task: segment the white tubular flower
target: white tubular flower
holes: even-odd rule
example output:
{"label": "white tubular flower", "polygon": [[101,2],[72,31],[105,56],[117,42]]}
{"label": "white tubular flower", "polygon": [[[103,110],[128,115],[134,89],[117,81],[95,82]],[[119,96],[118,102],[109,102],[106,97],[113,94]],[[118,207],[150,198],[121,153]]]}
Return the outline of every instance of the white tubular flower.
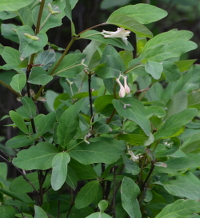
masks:
{"label": "white tubular flower", "polygon": [[125,90],[123,86],[119,80],[119,78],[117,78],[116,81],[119,85],[120,87],[119,95],[122,99],[125,95]]}
{"label": "white tubular flower", "polygon": [[130,93],[130,89],[128,85],[127,84],[127,76],[123,76],[124,80],[124,87],[126,94],[129,94]]}
{"label": "white tubular flower", "polygon": [[127,30],[126,30],[123,28],[117,28],[117,31],[113,32],[111,31],[107,31],[103,30],[102,33],[102,35],[106,38],[121,38],[126,45],[128,45],[127,35],[128,37],[131,31]]}

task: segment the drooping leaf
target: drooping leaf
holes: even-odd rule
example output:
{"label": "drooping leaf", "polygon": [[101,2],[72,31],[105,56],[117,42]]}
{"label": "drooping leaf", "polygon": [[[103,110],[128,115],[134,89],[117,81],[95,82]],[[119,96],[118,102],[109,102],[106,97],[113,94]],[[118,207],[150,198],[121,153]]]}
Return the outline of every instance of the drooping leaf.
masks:
{"label": "drooping leaf", "polygon": [[141,102],[133,98],[127,97],[119,100],[113,100],[113,104],[118,113],[123,117],[136,122],[143,130],[148,137],[150,134],[150,121],[146,118],[145,113],[144,107]]}
{"label": "drooping leaf", "polygon": [[21,101],[27,114],[30,118],[32,118],[36,116],[36,106],[32,99],[28,97],[24,96],[26,97],[21,98]]}
{"label": "drooping leaf", "polygon": [[84,143],[86,142],[79,143],[76,145],[72,145],[72,147],[68,152],[70,156],[79,162],[83,164],[87,164],[100,163],[105,163],[109,164],[113,163],[118,160],[123,151],[124,147],[124,144],[120,141],[110,138],[98,137],[100,138],[94,139],[90,139],[90,144]]}
{"label": "drooping leaf", "polygon": [[121,188],[121,195],[122,205],[125,210],[131,218],[140,218],[142,217],[139,204],[137,198],[140,193],[140,190],[136,183],[130,178],[126,177],[124,177],[122,181]]}
{"label": "drooping leaf", "polygon": [[18,113],[14,111],[10,111],[9,113],[10,117],[17,127],[23,132],[27,134],[29,133],[29,131],[23,119]]}
{"label": "drooping leaf", "polygon": [[34,205],[34,209],[35,213],[34,218],[48,218],[47,214],[46,213],[41,207]]}
{"label": "drooping leaf", "polygon": [[153,116],[157,116],[159,118],[164,117],[166,114],[165,110],[164,109],[164,108],[158,106],[154,106],[155,105],[151,106],[147,106],[149,107],[145,108],[146,116],[149,118]]}
{"label": "drooping leaf", "polygon": [[32,3],[33,0],[8,0],[10,1],[6,0],[1,0],[0,3],[0,11],[15,11],[19,10],[19,9],[24,7],[27,6]]}
{"label": "drooping leaf", "polygon": [[51,168],[52,164],[53,157],[58,153],[58,149],[53,145],[49,143],[45,142],[41,142],[34,146],[33,146],[28,149],[18,152],[17,157],[13,159],[13,164],[18,167],[25,170],[31,170],[36,169],[45,170]]}
{"label": "drooping leaf", "polygon": [[169,117],[161,128],[154,134],[155,140],[162,138],[166,138],[171,136],[175,134],[179,129],[190,121],[196,115],[198,111],[196,109],[190,108],[192,109],[186,109],[182,111],[179,113],[173,115]]}
{"label": "drooping leaf", "polygon": [[110,16],[116,15],[119,14],[123,14],[138,21],[138,22],[142,24],[146,24],[154,22],[159,20],[167,16],[167,12],[164,10],[155,6],[149,4],[139,3],[139,4],[124,6],[126,7],[122,7],[114,11]]}
{"label": "drooping leaf", "polygon": [[52,162],[52,170],[51,183],[52,189],[56,191],[60,189],[64,183],[66,179],[67,173],[68,164],[70,160],[70,157],[68,153],[64,152],[63,152],[55,155]]}
{"label": "drooping leaf", "polygon": [[35,34],[33,30],[30,26],[24,25],[17,29],[17,34],[19,38],[20,44],[19,50],[21,55],[20,58],[23,59],[24,59],[34,53],[36,53],[39,51],[47,44],[48,40],[47,36],[44,32],[40,32],[36,37]]}
{"label": "drooping leaf", "polygon": [[112,24],[121,27],[125,29],[127,29],[133,32],[138,35],[138,36],[151,38],[153,36],[151,31],[148,29],[143,25],[133,18],[125,14],[111,14],[109,18],[108,18],[106,22],[108,24]]}
{"label": "drooping leaf", "polygon": [[188,171],[187,173],[183,174],[177,175],[175,179],[169,180],[165,182],[162,184],[163,186],[167,191],[168,192],[173,195],[186,198],[193,200],[199,200],[200,198],[200,182],[199,180],[192,172]]}
{"label": "drooping leaf", "polygon": [[78,210],[79,209],[86,207],[91,204],[94,200],[96,196],[97,195],[100,188],[99,181],[95,180],[95,181],[88,182],[85,186],[84,185],[78,193],[75,200],[75,206]]}
{"label": "drooping leaf", "polygon": [[17,92],[21,94],[21,92],[24,87],[26,83],[26,77],[24,73],[19,73],[21,74],[14,75],[12,78],[11,83],[10,81],[10,86]]}
{"label": "drooping leaf", "polygon": [[178,200],[177,200],[173,203],[169,204],[165,207],[163,209],[155,218],[179,218],[177,217],[184,218],[189,218],[195,213],[199,213],[200,209],[200,203],[199,201],[184,199],[180,199]]}
{"label": "drooping leaf", "polygon": [[43,86],[45,85],[53,79],[53,76],[48,75],[46,71],[43,68],[39,67],[34,67],[31,72],[28,82],[32,84],[43,85]]}
{"label": "drooping leaf", "polygon": [[68,108],[62,115],[59,121],[58,127],[57,130],[57,135],[59,140],[62,147],[66,147],[71,140],[72,140],[76,133],[79,125],[79,121],[78,114],[82,107],[84,103],[85,99],[81,99],[75,104]]}

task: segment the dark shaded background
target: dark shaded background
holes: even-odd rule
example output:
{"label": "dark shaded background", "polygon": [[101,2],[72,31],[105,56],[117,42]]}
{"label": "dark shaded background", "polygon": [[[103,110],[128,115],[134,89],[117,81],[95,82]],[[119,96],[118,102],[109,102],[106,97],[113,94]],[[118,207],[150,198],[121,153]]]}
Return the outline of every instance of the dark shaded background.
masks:
{"label": "dark shaded background", "polygon": [[[160,21],[147,26],[155,34],[156,34],[176,28],[180,30],[191,30],[194,34],[193,41],[200,45],[200,7],[199,0],[127,0],[117,0],[113,1],[109,0],[79,0],[73,12],[73,20],[75,24],[77,33],[89,27],[106,21],[106,20],[111,13],[118,8],[127,4],[145,3],[149,3],[156,6],[162,8],[168,12],[168,16]],[[63,21],[63,25],[48,31],[49,41],[50,42],[59,46],[60,47],[65,48],[70,40],[70,23],[68,19],[64,17]],[[0,118],[8,114],[10,110],[14,110],[20,106],[20,104],[16,99],[16,95],[14,94],[6,88],[0,85]],[[3,119],[5,120],[0,121],[0,137],[2,145],[3,145],[5,141],[16,135],[17,130],[11,127],[5,127],[12,122],[8,119]],[[200,50],[199,48],[183,57],[185,59],[198,59],[196,63],[200,62],[199,56]],[[86,46],[88,42],[85,40],[79,40],[73,45],[72,50],[77,49],[83,50]],[[14,48],[18,49],[18,44],[5,39],[0,35],[0,41],[2,45],[6,46],[10,46]],[[53,87],[54,91],[61,92],[60,86],[55,83]],[[14,19],[3,21],[1,23],[14,23],[18,22]],[[128,39],[134,44],[134,34]],[[4,63],[2,59],[0,59],[0,65],[3,65]],[[0,69],[0,74],[4,72]],[[100,27],[99,30],[103,30]],[[114,31],[116,28],[114,26]]]}

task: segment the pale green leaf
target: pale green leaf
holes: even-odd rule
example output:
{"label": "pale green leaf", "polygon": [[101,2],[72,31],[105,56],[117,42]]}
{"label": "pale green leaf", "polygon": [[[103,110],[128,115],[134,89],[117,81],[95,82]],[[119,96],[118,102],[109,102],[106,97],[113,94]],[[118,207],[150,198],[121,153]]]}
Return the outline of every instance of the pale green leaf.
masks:
{"label": "pale green leaf", "polygon": [[[20,44],[19,50],[21,55],[20,58],[23,59],[24,59],[34,53],[36,53],[39,51],[47,44],[48,40],[47,36],[44,32],[40,32],[36,37],[33,30],[30,26],[24,25],[17,29],[17,34],[19,38]],[[37,38],[35,40],[29,37],[26,37],[25,34],[29,34],[32,36]]]}
{"label": "pale green leaf", "polygon": [[11,119],[19,129],[23,132],[27,134],[29,133],[29,130],[27,128],[25,123],[23,119],[18,113],[14,111],[10,111],[9,114]]}
{"label": "pale green leaf", "polygon": [[[65,57],[62,61],[60,65],[56,68],[55,72],[53,72],[53,76],[56,75],[60,76],[61,77],[65,77],[70,78],[74,77],[83,70],[84,67],[82,63],[81,63],[82,61],[85,57],[85,55],[81,53],[73,53],[65,56]],[[51,70],[54,66],[54,64],[52,68],[50,68],[49,72],[51,72]]]}
{"label": "pale green leaf", "polygon": [[167,16],[167,12],[164,10],[155,6],[149,4],[139,3],[141,4],[130,5],[123,7],[120,8],[114,11],[110,16],[121,14],[127,15],[127,16],[136,20],[140,23],[142,24],[146,24],[154,22],[159,20]]}
{"label": "pale green leaf", "polygon": [[32,84],[40,85],[44,86],[45,85],[53,79],[53,76],[48,75],[46,71],[43,68],[39,67],[34,67],[31,72],[28,82]]}
{"label": "pale green leaf", "polygon": [[121,195],[122,205],[125,210],[131,218],[142,218],[141,212],[140,211],[140,207],[137,198],[140,193],[140,190],[136,183],[130,178],[126,177],[124,177],[122,181],[121,188]]}
{"label": "pale green leaf", "polygon": [[34,205],[34,209],[35,213],[34,218],[48,218],[47,214],[46,213],[41,207]]}
{"label": "pale green leaf", "polygon": [[70,157],[68,153],[64,152],[63,152],[55,155],[52,162],[52,170],[51,183],[52,189],[56,191],[60,189],[64,183],[66,179],[67,173],[68,164],[70,160]]}
{"label": "pale green leaf", "polygon": [[15,30],[19,27],[13,24],[2,24],[1,27],[1,32],[4,38],[8,39],[17,43],[19,43],[19,39],[16,32],[12,31]]}
{"label": "pale green leaf", "polygon": [[7,141],[5,145],[11,148],[16,148],[25,147],[31,145],[35,142],[35,140],[27,137],[27,135],[20,135],[13,137]]}
{"label": "pale green leaf", "polygon": [[98,206],[100,210],[101,213],[103,213],[106,209],[108,206],[108,202],[105,200],[101,200],[98,204]]}
{"label": "pale green leaf", "polygon": [[18,167],[25,170],[33,170],[37,169],[44,170],[51,168],[52,164],[53,157],[58,153],[58,149],[53,145],[49,143],[45,142],[41,142],[34,146],[33,146],[25,150],[18,152],[17,157],[13,159],[13,164]]}
{"label": "pale green leaf", "polygon": [[1,0],[0,3],[0,11],[15,11],[19,10],[19,9],[24,7],[27,6],[33,2],[33,0]]}
{"label": "pale green leaf", "polygon": [[19,73],[21,74],[18,74],[12,77],[12,79],[10,83],[10,85],[16,92],[21,93],[21,92],[24,87],[26,83],[26,75],[23,73]]}
{"label": "pale green leaf", "polygon": [[96,213],[93,213],[90,215],[85,218],[113,218],[107,214],[99,212],[94,212]]}
{"label": "pale green leaf", "polygon": [[199,213],[200,211],[200,203],[199,201],[184,199],[180,199],[178,200],[177,200],[173,203],[169,204],[165,207],[163,209],[155,218],[191,218],[191,216],[195,213]]}
{"label": "pale green leaf", "polygon": [[154,61],[150,61],[149,59],[145,65],[145,69],[148,74],[150,74],[153,78],[157,80],[160,79],[161,75],[163,71],[163,68],[162,63],[161,63]]}

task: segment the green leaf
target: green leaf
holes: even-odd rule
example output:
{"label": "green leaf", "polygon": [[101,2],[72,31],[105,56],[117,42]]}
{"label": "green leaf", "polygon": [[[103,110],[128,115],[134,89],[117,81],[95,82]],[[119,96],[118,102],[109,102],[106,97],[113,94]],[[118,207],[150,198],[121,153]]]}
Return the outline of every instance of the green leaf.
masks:
{"label": "green leaf", "polygon": [[2,218],[15,218],[15,210],[13,206],[9,205],[1,205],[0,208],[0,213]]}
{"label": "green leaf", "polygon": [[2,24],[1,27],[1,32],[4,38],[8,39],[14,42],[19,43],[19,39],[17,33],[12,30],[17,30],[18,26],[17,26],[13,24]]}
{"label": "green leaf", "polygon": [[93,179],[97,178],[97,174],[91,165],[84,165],[73,159],[72,159],[69,164],[69,166],[73,169],[76,174],[78,179],[81,180],[89,179]]}
{"label": "green leaf", "polygon": [[184,198],[187,198],[193,200],[199,200],[200,198],[200,182],[198,178],[191,172],[188,171],[187,173],[183,174],[177,175],[175,179],[172,179],[167,181],[162,184],[163,186],[170,194]]}
{"label": "green leaf", "polygon": [[119,100],[113,100],[113,104],[118,113],[123,117],[136,122],[143,130],[148,137],[150,134],[150,121],[146,118],[145,113],[144,107],[141,102],[131,97],[127,97]]}
{"label": "green leaf", "polygon": [[108,24],[112,24],[121,27],[125,29],[127,29],[133,32],[139,36],[142,37],[146,37],[151,38],[153,35],[151,31],[141,24],[138,21],[131,17],[126,15],[127,14],[111,14],[109,18],[108,18],[106,22]]}
{"label": "green leaf", "polygon": [[175,63],[168,61],[164,61],[163,64],[163,73],[164,73],[166,77],[166,81],[168,82],[172,82],[176,81],[180,78],[181,74],[180,71]]}
{"label": "green leaf", "polygon": [[20,54],[18,50],[12,48],[7,46],[5,46],[1,55],[4,60],[7,64],[8,65],[10,66],[10,69],[12,69],[16,67],[18,67],[21,62],[20,58]]}
{"label": "green leaf", "polygon": [[35,120],[35,125],[37,133],[37,137],[38,137],[49,131],[53,128],[53,126],[56,121],[56,116],[55,112],[51,112],[46,115],[40,114],[35,117],[34,122]]}
{"label": "green leaf", "polygon": [[112,105],[112,101],[114,98],[114,96],[112,95],[103,95],[105,96],[100,96],[95,99],[94,104],[94,105],[96,112],[100,112],[106,108],[108,106],[112,107],[114,109]]}
{"label": "green leaf", "polygon": [[[47,36],[44,32],[40,32],[37,36],[35,36],[35,34],[33,30],[30,26],[24,25],[17,29],[17,34],[19,38],[20,44],[19,50],[21,55],[20,59],[25,59],[25,58],[30,56],[31,54],[36,53],[39,51],[47,44],[48,40]],[[33,37],[35,37],[37,38],[35,39],[34,39],[25,35],[26,34],[28,34]]]}
{"label": "green leaf", "polygon": [[134,49],[130,42],[129,41],[127,46],[125,43],[121,40],[123,39],[115,38],[104,38],[104,37],[101,33],[101,32],[94,30],[89,30],[80,35],[80,38],[85,39],[94,40],[101,43],[106,44],[112,45],[128,51],[132,51]]}
{"label": "green leaf", "polygon": [[91,204],[94,200],[99,191],[100,188],[99,181],[95,180],[95,181],[88,182],[85,186],[84,185],[78,193],[75,200],[75,206],[78,210],[79,209],[86,207]]}
{"label": "green leaf", "polygon": [[199,90],[191,92],[188,96],[188,107],[191,108],[195,108],[200,109],[200,91]]}
{"label": "green leaf", "polygon": [[44,86],[45,85],[53,79],[53,76],[48,75],[46,71],[43,68],[39,67],[34,67],[31,72],[28,82],[32,84],[40,85]]}
{"label": "green leaf", "polygon": [[114,11],[110,16],[121,14],[127,15],[127,16],[136,20],[140,23],[142,24],[146,24],[154,22],[159,20],[167,16],[167,12],[164,10],[155,6],[149,4],[139,3],[141,4],[130,5],[123,7],[120,8]]}
{"label": "green leaf", "polygon": [[26,83],[26,75],[23,73],[19,73],[21,74],[18,74],[12,77],[12,79],[10,83],[10,86],[17,92],[21,94],[21,92],[24,87]]}
{"label": "green leaf", "polygon": [[140,169],[137,163],[131,159],[130,160],[127,156],[123,155],[123,159],[125,167],[125,172],[127,173],[131,173],[133,175],[137,175],[140,171]]}
{"label": "green leaf", "polygon": [[44,170],[51,168],[52,164],[52,161],[54,157],[58,152],[58,149],[53,145],[49,143],[45,142],[41,142],[34,146],[33,146],[25,150],[18,152],[17,157],[13,159],[13,164],[18,167],[25,170],[33,170],[37,169]]}
{"label": "green leaf", "polygon": [[195,213],[199,213],[200,211],[200,202],[198,201],[191,200],[185,199],[180,199],[173,202],[175,203],[169,204],[165,207],[163,209],[155,218],[191,218],[191,216]]}
{"label": "green leaf", "polygon": [[[63,25],[62,24],[62,18],[65,16],[63,4],[66,4],[65,3],[64,1],[56,2],[55,1],[51,4],[53,11],[54,11],[60,12],[54,15],[49,12],[47,4],[44,8],[42,14],[41,21],[41,25],[40,27],[42,32],[47,32],[47,30],[48,30],[55,27]],[[34,24],[36,25],[37,23],[38,14],[40,9],[40,6],[36,6],[32,11],[32,16]],[[58,5],[55,5],[54,6],[54,2],[56,4]],[[63,5],[60,5],[58,4],[62,4]]]}
{"label": "green leaf", "polygon": [[17,11],[18,15],[20,18],[24,26],[25,25],[32,26],[33,24],[32,16],[32,12],[29,7],[25,7],[21,8],[19,11],[18,9],[18,13]]}
{"label": "green leaf", "polygon": [[177,158],[179,157],[173,158],[173,157],[168,160],[163,163],[165,163],[167,167],[166,168],[162,167],[155,167],[155,172],[162,173],[176,174],[181,171],[183,171],[181,172],[188,170],[191,166],[192,168],[193,162],[194,161],[190,158],[186,157],[181,157]]}
{"label": "green leaf", "polygon": [[62,152],[63,153],[58,153],[58,154],[54,156],[52,163],[52,172],[51,181],[51,185],[54,191],[56,191],[60,189],[65,182],[67,174],[67,170],[69,161],[70,161],[70,157],[68,153]]}
{"label": "green leaf", "polygon": [[7,141],[5,145],[11,148],[16,148],[25,147],[31,145],[35,142],[35,140],[27,137],[27,135],[20,135],[13,137]]}
{"label": "green leaf", "polygon": [[160,78],[163,71],[163,68],[162,63],[161,63],[154,61],[147,61],[146,65],[145,63],[145,68],[146,72],[150,74],[154,79],[158,80]]}
{"label": "green leaf", "polygon": [[85,99],[81,99],[75,104],[68,108],[62,115],[59,121],[58,127],[57,130],[57,135],[60,143],[62,147],[66,147],[68,144],[73,138],[77,132],[77,129],[79,125],[79,121],[78,114],[82,107],[84,103]]}
{"label": "green leaf", "polygon": [[121,188],[121,195],[122,205],[125,210],[131,218],[141,218],[142,216],[140,211],[140,207],[138,202],[137,197],[140,193],[140,190],[136,183],[131,179],[127,177],[124,177],[122,181]]}
{"label": "green leaf", "polygon": [[29,130],[27,128],[25,123],[23,119],[18,113],[14,111],[10,111],[9,113],[10,117],[17,127],[23,132],[27,134],[29,134]]}
{"label": "green leaf", "polygon": [[187,41],[183,39],[178,39],[180,40],[175,41],[170,44],[167,44],[156,46],[156,49],[151,47],[151,49],[145,50],[141,53],[140,57],[142,57],[148,60],[154,61],[161,62],[170,58],[180,57],[183,54],[189,51],[196,49],[197,47],[196,43],[195,43],[191,41]]}
{"label": "green leaf", "polygon": [[169,30],[171,31],[161,33],[155,36],[146,43],[142,51],[148,50],[149,49],[153,49],[161,45],[167,45],[174,42],[178,42],[180,39],[184,40],[188,40],[192,38],[193,34],[191,31],[183,30],[178,31],[176,30]]}
{"label": "green leaf", "polygon": [[190,69],[190,68],[197,59],[193,59],[189,60],[182,60],[175,62],[176,65],[180,71],[180,72],[184,72]]}
{"label": "green leaf", "polygon": [[144,145],[145,143],[148,139],[149,138],[145,135],[139,134],[121,134],[117,137],[119,140],[123,140],[131,144],[132,145]]}
{"label": "green leaf", "polygon": [[8,171],[8,167],[6,163],[2,162],[1,164],[0,162],[0,176],[6,180]]}
{"label": "green leaf", "polygon": [[56,54],[53,49],[49,49],[47,50],[42,52],[38,54],[35,60],[35,65],[39,65],[45,70],[47,70],[55,61],[56,60],[55,57]]}
{"label": "green leaf", "polygon": [[34,209],[35,213],[34,218],[48,218],[47,214],[46,213],[41,207],[34,205]]}
{"label": "green leaf", "polygon": [[1,0],[0,5],[0,11],[15,11],[19,10],[19,9],[24,7],[32,3],[33,0]]}
{"label": "green leaf", "polygon": [[176,114],[186,109],[187,109],[188,100],[187,98],[187,94],[183,91],[176,93],[169,101],[166,106],[167,107],[167,111],[166,115],[165,120],[167,119],[174,114]]}
{"label": "green leaf", "polygon": [[[17,193],[24,193],[33,192],[34,190],[30,183],[25,180],[22,175],[17,177],[11,182],[11,183],[9,187],[10,191]],[[40,187],[40,186],[38,178],[38,173],[36,172],[32,173],[28,173],[25,175],[26,177],[36,189],[37,191]],[[44,182],[43,187],[44,188],[49,187],[50,185],[50,175],[47,175],[47,176]]]}
{"label": "green leaf", "polygon": [[75,190],[77,186],[77,183],[78,179],[75,172],[74,171],[71,167],[68,167],[67,175],[66,182],[73,190]]}
{"label": "green leaf", "polygon": [[165,110],[161,107],[157,106],[153,106],[155,105],[151,106],[147,106],[149,107],[145,108],[146,116],[149,118],[153,116],[157,116],[159,118],[164,117],[166,114]]}
{"label": "green leaf", "polygon": [[175,134],[180,128],[186,124],[198,113],[197,109],[192,109],[186,109],[180,112],[169,117],[162,127],[154,134],[155,140],[157,140],[163,138],[168,138]]}
{"label": "green leaf", "polygon": [[[83,70],[84,67],[82,63],[81,63],[82,61],[85,57],[85,55],[81,53],[73,53],[65,56],[61,63],[56,69],[52,76],[57,75],[61,77],[65,77],[70,78],[74,77]],[[51,70],[54,66],[54,64],[52,68],[50,68],[49,72],[51,72]]]}
{"label": "green leaf", "polygon": [[79,162],[83,164],[104,163],[110,164],[113,163],[118,160],[124,149],[124,144],[121,142],[117,140],[110,138],[106,138],[100,137],[96,139],[90,139],[90,144],[84,143],[86,142],[79,143],[76,145],[72,145],[72,148],[68,150],[69,155],[73,158]]}
{"label": "green leaf", "polygon": [[93,213],[90,215],[85,218],[113,218],[107,214],[99,212],[94,212],[96,213]]}
{"label": "green leaf", "polygon": [[25,97],[21,98],[21,101],[27,114],[30,118],[32,118],[36,116],[36,106],[32,99],[28,97]]}
{"label": "green leaf", "polygon": [[107,209],[108,205],[108,201],[104,200],[101,200],[98,204],[98,206],[100,210],[101,214],[102,213]]}

